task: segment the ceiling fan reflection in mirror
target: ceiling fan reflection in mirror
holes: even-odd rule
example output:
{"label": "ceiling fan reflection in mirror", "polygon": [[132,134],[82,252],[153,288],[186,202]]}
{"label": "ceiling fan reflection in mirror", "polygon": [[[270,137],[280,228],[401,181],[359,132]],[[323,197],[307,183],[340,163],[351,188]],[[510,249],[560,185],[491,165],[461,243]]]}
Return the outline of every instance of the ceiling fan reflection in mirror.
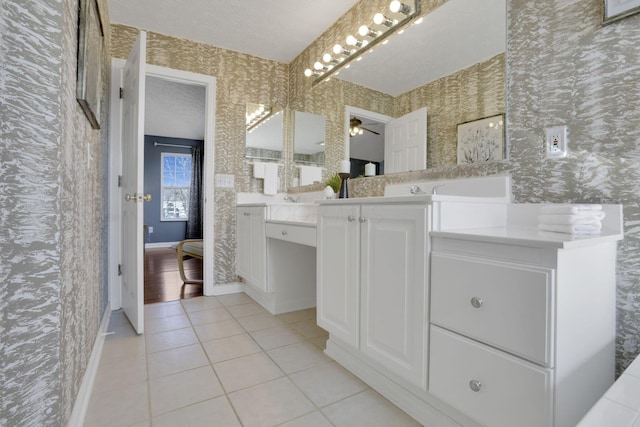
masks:
{"label": "ceiling fan reflection in mirror", "polygon": [[351,137],[358,135],[362,135],[364,130],[374,134],[379,135],[380,135],[380,133],[362,126],[362,121],[354,117],[350,119],[350,126],[349,133]]}

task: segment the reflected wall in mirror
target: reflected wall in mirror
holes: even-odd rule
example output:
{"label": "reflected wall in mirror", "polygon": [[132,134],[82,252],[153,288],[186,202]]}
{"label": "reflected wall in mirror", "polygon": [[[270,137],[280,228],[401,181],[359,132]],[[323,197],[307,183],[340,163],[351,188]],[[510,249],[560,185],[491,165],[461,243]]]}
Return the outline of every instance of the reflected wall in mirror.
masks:
{"label": "reflected wall in mirror", "polygon": [[297,181],[295,175],[293,181],[294,186],[301,185],[307,185],[323,181],[323,169],[325,164],[326,121],[325,116],[298,111],[294,112],[293,158],[298,174]]}
{"label": "reflected wall in mirror", "polygon": [[249,103],[246,106],[246,132],[245,155],[246,159],[275,160],[281,160],[283,147],[283,117],[282,110],[274,106],[268,106],[263,104]]}
{"label": "reflected wall in mirror", "polygon": [[381,175],[384,174],[384,164],[385,146],[384,144],[386,123],[390,121],[392,117],[354,107],[347,106],[345,119],[348,120],[349,126],[347,134],[348,141],[345,145],[348,149],[345,156],[351,163],[351,171],[350,178],[355,178],[363,176]]}

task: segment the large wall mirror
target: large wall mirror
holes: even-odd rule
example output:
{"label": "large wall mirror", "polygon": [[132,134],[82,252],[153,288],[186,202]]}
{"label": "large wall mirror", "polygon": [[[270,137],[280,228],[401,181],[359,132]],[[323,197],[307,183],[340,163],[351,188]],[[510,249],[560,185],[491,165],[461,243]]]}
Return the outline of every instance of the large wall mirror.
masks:
{"label": "large wall mirror", "polygon": [[245,156],[247,159],[264,160],[282,160],[283,140],[283,115],[282,110],[278,107],[255,103],[248,103],[246,106],[246,125]]}
{"label": "large wall mirror", "polygon": [[297,174],[294,174],[293,183],[299,185],[308,185],[317,182],[322,182],[325,163],[326,123],[324,116],[300,111],[294,111],[293,155],[293,159],[296,169]]}
{"label": "large wall mirror", "polygon": [[[365,156],[356,145],[367,146],[366,140],[378,140],[385,131],[385,122],[374,118],[375,113],[397,119],[426,106],[428,112],[426,168],[433,168],[457,166],[456,133],[458,124],[506,112],[505,52],[506,46],[506,0],[449,0],[426,14],[422,23],[410,26],[401,34],[392,36],[385,45],[380,45],[329,81],[317,85],[311,89],[312,102],[307,102],[328,118],[327,165],[329,174],[336,169],[343,158],[357,159]],[[365,129],[363,134],[355,137],[349,136],[350,120],[358,118]],[[369,118],[364,114],[348,114],[349,105],[371,113]],[[383,166],[379,173],[386,172]]]}

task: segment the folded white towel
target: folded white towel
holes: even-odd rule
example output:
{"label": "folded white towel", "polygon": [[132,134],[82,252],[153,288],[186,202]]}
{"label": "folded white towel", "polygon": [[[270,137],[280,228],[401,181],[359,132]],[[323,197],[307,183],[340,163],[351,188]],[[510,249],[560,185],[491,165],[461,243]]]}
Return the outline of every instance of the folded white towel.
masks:
{"label": "folded white towel", "polygon": [[253,172],[254,178],[263,179],[265,178],[265,167],[266,163],[262,162],[254,162],[253,168]]}
{"label": "folded white towel", "polygon": [[600,234],[601,230],[601,224],[600,223],[596,224],[569,224],[563,225],[543,224],[539,224],[538,228],[543,231],[547,231],[570,234],[579,235],[589,235]]}
{"label": "folded white towel", "polygon": [[537,218],[540,224],[551,224],[549,225],[557,224],[561,225],[574,224],[594,224],[600,223],[605,216],[605,212],[601,211],[586,211],[579,214],[573,214],[541,215]]}
{"label": "folded white towel", "polygon": [[277,194],[278,188],[278,163],[265,163],[265,173],[263,187],[263,193],[266,195],[273,195]]}
{"label": "folded white towel", "polygon": [[602,206],[598,204],[559,204],[555,205],[543,206],[540,211],[541,215],[564,214],[578,214],[587,212],[600,211],[602,210]]}

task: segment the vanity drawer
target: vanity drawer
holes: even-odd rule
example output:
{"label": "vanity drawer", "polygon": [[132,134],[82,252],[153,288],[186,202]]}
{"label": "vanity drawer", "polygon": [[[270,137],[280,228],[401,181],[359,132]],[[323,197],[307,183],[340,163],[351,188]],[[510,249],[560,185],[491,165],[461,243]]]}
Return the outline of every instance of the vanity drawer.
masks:
{"label": "vanity drawer", "polygon": [[431,258],[431,322],[543,365],[553,366],[552,352],[553,292],[553,269],[498,262],[477,258],[434,252]]}
{"label": "vanity drawer", "polygon": [[278,239],[309,246],[316,247],[316,229],[315,225],[308,226],[302,225],[285,224],[278,222],[268,222],[266,224],[266,237],[271,238]]}
{"label": "vanity drawer", "polygon": [[433,395],[477,421],[481,424],[494,427],[543,427],[552,425],[552,390],[553,372],[460,336],[454,333],[432,326],[430,348],[429,390]]}

